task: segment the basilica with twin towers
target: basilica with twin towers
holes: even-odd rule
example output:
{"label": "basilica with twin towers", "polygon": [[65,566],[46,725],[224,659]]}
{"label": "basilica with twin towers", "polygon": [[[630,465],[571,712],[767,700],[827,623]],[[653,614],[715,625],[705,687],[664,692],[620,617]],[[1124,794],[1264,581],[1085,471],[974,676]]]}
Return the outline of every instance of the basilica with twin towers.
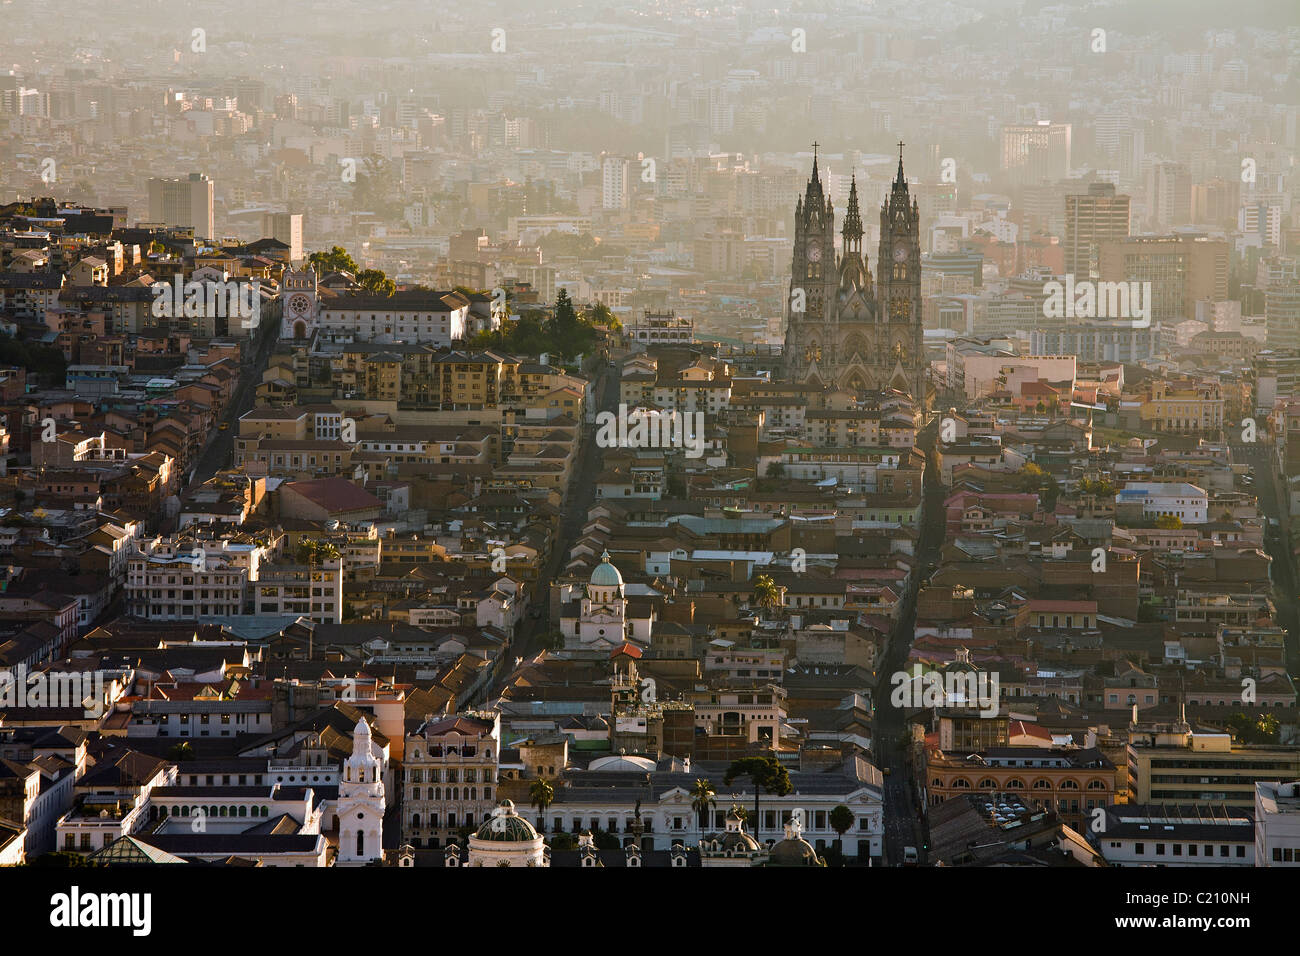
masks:
{"label": "basilica with twin towers", "polygon": [[898,171],[880,212],[880,233],[875,277],[863,248],[863,225],[854,176],[841,228],[841,250],[837,259],[835,244],[835,211],[823,188],[814,144],[813,170],[804,195],[797,203],[790,287],[786,305],[785,369],[787,380],[852,391],[896,388],[910,393],[919,404],[927,402],[926,359],[922,342],[920,228],[918,206],[908,191],[900,142]]}

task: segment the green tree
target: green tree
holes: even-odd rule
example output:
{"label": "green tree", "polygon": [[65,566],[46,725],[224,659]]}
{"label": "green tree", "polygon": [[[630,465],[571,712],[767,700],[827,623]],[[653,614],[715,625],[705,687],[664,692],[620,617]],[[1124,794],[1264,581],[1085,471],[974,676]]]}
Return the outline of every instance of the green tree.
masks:
{"label": "green tree", "polygon": [[584,318],[591,326],[605,326],[616,332],[622,328],[621,322],[605,303],[599,303],[587,309]]}
{"label": "green tree", "polygon": [[37,867],[60,868],[69,868],[94,867],[99,865],[89,860],[87,856],[78,853],[65,851],[58,851],[43,854],[35,858],[29,865]]}
{"label": "green tree", "polygon": [[1045,511],[1054,511],[1060,492],[1059,486],[1052,475],[1033,462],[1027,462],[1016,474],[1019,480],[1018,484],[1022,492],[1038,494]]}
{"label": "green tree", "polygon": [[690,792],[692,799],[692,807],[698,815],[702,836],[708,828],[708,813],[716,804],[715,793],[709,780],[701,778],[697,778]]}
{"label": "green tree", "polygon": [[340,555],[338,549],[333,543],[304,537],[300,540],[296,550],[296,556],[298,563],[314,566],[319,563],[338,561]]}
{"label": "green tree", "polygon": [[67,358],[61,348],[36,343],[7,336],[0,335],[0,364],[25,368],[29,375],[29,383],[33,372],[40,377],[42,384],[56,384],[61,388],[66,378]]}
{"label": "green tree", "polygon": [[343,247],[335,245],[328,252],[320,251],[309,254],[307,261],[318,273],[323,273],[342,271],[355,275],[360,271],[358,265]]}
{"label": "green tree", "polygon": [[589,257],[596,253],[601,243],[589,233],[585,233],[580,236],[553,231],[543,237],[537,242],[548,262],[559,256]]}
{"label": "green tree", "polygon": [[195,753],[191,744],[187,741],[183,741],[172,746],[168,751],[168,759],[175,763],[179,763],[194,759]]}
{"label": "green tree", "polygon": [[724,776],[724,784],[729,785],[738,777],[747,776],[754,787],[754,798],[753,837],[758,840],[761,821],[760,810],[760,795],[765,792],[774,796],[784,796],[792,792],[793,787],[786,769],[776,758],[770,756],[738,758],[730,764]]}
{"label": "green tree", "polygon": [[1228,718],[1227,725],[1240,741],[1247,744],[1264,744],[1277,743],[1279,739],[1280,724],[1276,714],[1260,714],[1254,717],[1238,711]]}
{"label": "green tree", "polygon": [[356,277],[358,282],[365,291],[373,295],[390,297],[396,293],[396,285],[383,271],[374,269],[367,269],[358,273]]}
{"label": "green tree", "polygon": [[1096,496],[1098,498],[1114,498],[1116,493],[1114,485],[1107,479],[1092,480],[1085,478],[1079,482],[1079,491],[1084,494]]}
{"label": "green tree", "polygon": [[554,350],[562,357],[576,355],[583,351],[580,332],[581,326],[577,312],[565,288],[561,287],[557,295],[555,306],[544,327],[553,344]]}
{"label": "green tree", "polygon": [[1256,722],[1255,728],[1261,743],[1278,743],[1280,730],[1280,722],[1276,714],[1261,714]]}
{"label": "green tree", "polygon": [[1178,530],[1183,527],[1183,523],[1179,517],[1175,515],[1161,515],[1155,519],[1155,528],[1165,530]]}
{"label": "green tree", "polygon": [[841,804],[834,807],[830,812],[828,820],[832,828],[837,834],[836,849],[842,853],[842,840],[845,833],[853,826],[855,819],[853,812],[846,806]]}
{"label": "green tree", "polygon": [[571,851],[576,849],[577,845],[577,839],[575,834],[565,831],[560,831],[551,836],[549,843],[553,851]]}
{"label": "green tree", "polygon": [[765,574],[758,576],[755,580],[753,594],[753,601],[762,609],[768,611],[781,605],[781,594],[779,588],[771,577]]}
{"label": "green tree", "polygon": [[555,789],[549,781],[544,779],[537,779],[529,786],[529,797],[531,805],[537,808],[541,822],[540,831],[545,831],[545,823],[544,816],[548,807],[553,803],[555,795]]}

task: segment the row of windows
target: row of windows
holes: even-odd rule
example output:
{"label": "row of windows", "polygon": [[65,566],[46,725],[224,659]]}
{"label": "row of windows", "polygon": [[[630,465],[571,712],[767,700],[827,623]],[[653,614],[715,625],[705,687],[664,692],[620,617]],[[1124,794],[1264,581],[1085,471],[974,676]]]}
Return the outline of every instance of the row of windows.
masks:
{"label": "row of windows", "polygon": [[[1155,843],[1154,848],[1154,856],[1193,857],[1209,858],[1215,856],[1215,845],[1207,844]],[[1221,859],[1230,857],[1231,846],[1227,845],[1218,845],[1218,855]],[[1146,843],[1138,842],[1133,845],[1133,851],[1135,855],[1146,855]],[[1240,858],[1245,858],[1245,845],[1237,845],[1235,849],[1235,857]],[[1122,843],[1113,840],[1109,846],[1117,849],[1122,847]]]}
{"label": "row of windows", "polygon": [[[174,806],[170,808],[170,817],[195,817],[228,818],[269,817],[269,809],[266,805],[250,807],[245,805],[219,806]],[[168,816],[168,807],[150,805],[150,819],[156,819]]]}
{"label": "row of windows", "polygon": [[[966,778],[958,777],[945,786],[958,789],[974,789],[985,791],[1012,790],[1026,790],[1024,782],[1015,778],[1002,784],[990,778],[981,779],[974,788]],[[1055,788],[1050,780],[1043,778],[1035,779],[1030,790],[1080,790],[1079,782],[1069,778],[1059,781]],[[1109,789],[1105,781],[1096,779],[1089,781],[1084,789],[1091,791],[1105,791]],[[943,789],[946,783],[940,778],[935,778],[932,782],[933,787]]]}
{"label": "row of windows", "polygon": [[[454,787],[449,787],[445,790],[440,787],[432,787],[424,791],[427,799],[438,801],[445,799],[454,801],[461,800],[478,800],[478,787],[468,787],[464,788]],[[421,800],[421,788],[417,786],[412,788],[411,800]],[[492,796],[492,787],[486,785],[483,789],[483,800],[490,800]]]}

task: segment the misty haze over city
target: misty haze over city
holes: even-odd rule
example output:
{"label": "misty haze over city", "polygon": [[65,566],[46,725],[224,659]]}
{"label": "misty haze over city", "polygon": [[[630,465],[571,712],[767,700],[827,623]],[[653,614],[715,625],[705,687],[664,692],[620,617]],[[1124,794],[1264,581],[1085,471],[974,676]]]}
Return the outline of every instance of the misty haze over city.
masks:
{"label": "misty haze over city", "polygon": [[[1264,923],[1270,868],[1300,866],[1300,522],[1300,22],[1294,2],[1197,0],[738,3],[278,2],[0,0],[0,868],[38,866],[55,880],[29,886],[41,926],[191,929],[177,895],[234,867],[977,868],[1051,867],[1039,890],[1093,900],[1072,915],[1092,928],[1244,929]],[[58,867],[147,867],[186,863],[178,878],[120,898],[58,878]],[[1027,886],[973,877],[961,891],[988,916]],[[915,906],[915,884],[857,873],[879,902]],[[1215,869],[1214,890],[1150,868]],[[1139,867],[1143,882],[1088,873]]]}

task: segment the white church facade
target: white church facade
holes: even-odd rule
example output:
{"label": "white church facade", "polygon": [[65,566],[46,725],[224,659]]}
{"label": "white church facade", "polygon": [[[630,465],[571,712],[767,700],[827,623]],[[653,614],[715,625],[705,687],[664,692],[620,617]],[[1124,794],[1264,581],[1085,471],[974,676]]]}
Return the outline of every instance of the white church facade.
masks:
{"label": "white church facade", "polygon": [[[609,554],[605,551],[584,589],[581,585],[566,585],[561,590],[562,609],[560,627],[567,649],[614,649],[628,640],[646,647],[650,643],[654,617],[653,609],[640,616],[629,615],[623,576],[610,560]],[[581,599],[573,600],[581,592]]]}

